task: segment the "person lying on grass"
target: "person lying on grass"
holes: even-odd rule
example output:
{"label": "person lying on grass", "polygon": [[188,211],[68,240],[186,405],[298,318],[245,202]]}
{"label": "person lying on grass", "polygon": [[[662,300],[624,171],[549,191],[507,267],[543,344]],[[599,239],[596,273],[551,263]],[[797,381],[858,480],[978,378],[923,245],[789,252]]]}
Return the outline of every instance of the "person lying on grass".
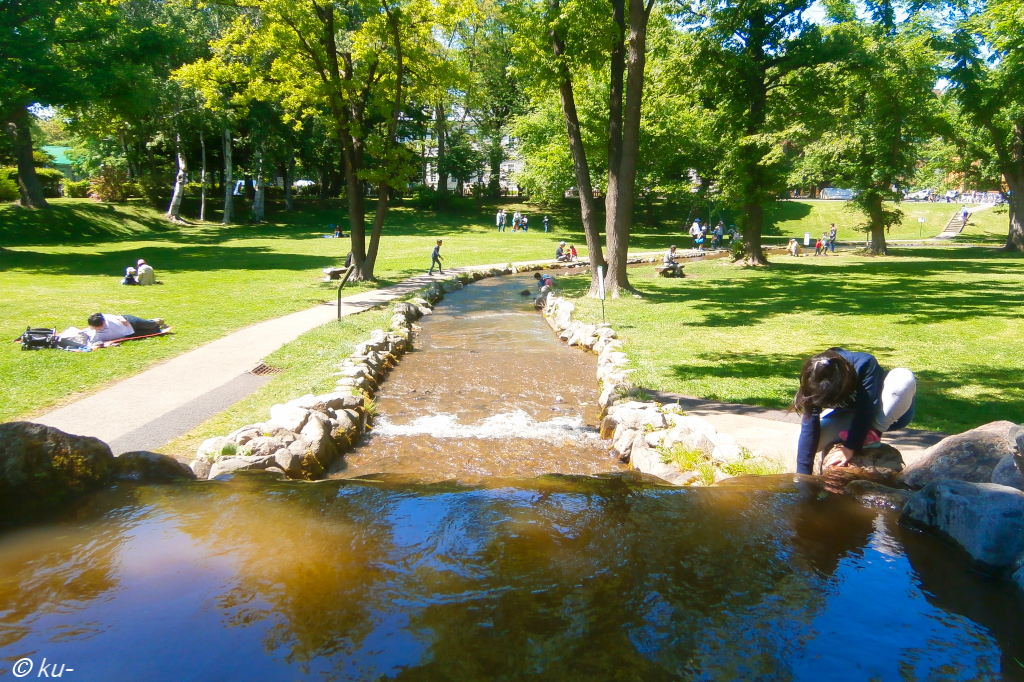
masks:
{"label": "person lying on grass", "polygon": [[98,347],[105,343],[135,336],[142,336],[158,333],[164,324],[164,320],[160,318],[146,319],[131,315],[114,315],[99,313],[94,313],[88,317],[89,329],[87,333],[89,338],[90,347]]}
{"label": "person lying on grass", "polygon": [[913,419],[917,379],[909,369],[898,368],[885,372],[872,354],[832,348],[807,360],[801,369],[800,386],[794,398],[794,409],[803,415],[797,453],[797,473],[812,474],[816,452],[823,453],[822,469],[833,466],[846,466],[859,450],[879,446],[882,432],[903,428]]}

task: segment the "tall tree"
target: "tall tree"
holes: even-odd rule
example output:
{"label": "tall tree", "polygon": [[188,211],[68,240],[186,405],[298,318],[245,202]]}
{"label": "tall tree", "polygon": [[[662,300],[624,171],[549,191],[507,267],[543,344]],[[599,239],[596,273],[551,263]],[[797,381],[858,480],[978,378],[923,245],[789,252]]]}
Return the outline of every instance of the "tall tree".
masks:
{"label": "tall tree", "polygon": [[952,56],[947,74],[962,111],[972,124],[986,133],[994,150],[999,169],[1008,188],[1009,228],[1004,248],[1009,251],[1024,251],[1024,89],[1020,86],[1024,81],[1024,8],[1022,0],[991,0],[985,5],[966,4],[948,44]]}
{"label": "tall tree", "polygon": [[721,3],[714,0],[692,0],[680,3],[679,16],[696,38],[695,74],[700,96],[719,110],[720,136],[728,142],[720,170],[719,182],[722,198],[739,211],[746,255],[752,265],[768,264],[761,247],[765,205],[784,194],[789,170],[786,144],[790,125],[797,123],[788,113],[792,102],[784,90],[797,70],[836,59],[841,53],[838,44],[825,41],[820,26],[804,16],[812,0],[754,0],[742,3]]}
{"label": "tall tree", "polygon": [[847,8],[846,17],[834,30],[845,32],[849,48],[842,62],[826,65],[802,78],[800,86],[813,92],[802,93],[806,102],[817,98],[814,116],[818,129],[813,131],[816,138],[805,147],[798,174],[819,183],[829,179],[857,192],[852,202],[868,217],[865,230],[870,236],[870,251],[878,255],[887,253],[886,231],[903,220],[898,205],[917,173],[922,147],[939,129],[939,106],[933,88],[937,78],[940,56],[932,47],[934,30],[924,17],[908,14],[908,19],[898,23],[891,3],[868,6],[870,20],[856,19],[853,6]]}

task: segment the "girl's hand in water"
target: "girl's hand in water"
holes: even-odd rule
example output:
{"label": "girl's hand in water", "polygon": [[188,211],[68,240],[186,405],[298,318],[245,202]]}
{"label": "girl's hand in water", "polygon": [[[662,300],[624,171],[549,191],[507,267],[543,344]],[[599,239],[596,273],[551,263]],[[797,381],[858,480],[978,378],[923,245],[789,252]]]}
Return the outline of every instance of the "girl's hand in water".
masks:
{"label": "girl's hand in water", "polygon": [[823,468],[834,467],[843,467],[847,466],[854,455],[854,451],[843,446],[836,445],[826,456],[823,463]]}

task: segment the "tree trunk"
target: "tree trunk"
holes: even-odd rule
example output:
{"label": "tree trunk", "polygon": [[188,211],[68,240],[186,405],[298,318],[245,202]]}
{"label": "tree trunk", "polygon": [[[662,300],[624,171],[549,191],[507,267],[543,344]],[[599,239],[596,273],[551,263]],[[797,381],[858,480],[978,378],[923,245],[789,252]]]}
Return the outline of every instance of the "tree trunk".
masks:
{"label": "tree trunk", "polygon": [[639,143],[646,58],[646,34],[650,11],[654,0],[650,0],[646,6],[640,1],[635,0],[629,4],[629,40],[624,114],[621,164],[618,182],[618,198],[615,215],[614,230],[606,233],[609,263],[605,286],[613,298],[620,296],[620,289],[635,292],[628,280],[627,265],[628,249],[635,201],[637,168],[639,157]]}
{"label": "tree trunk", "polygon": [[43,191],[36,172],[33,156],[33,146],[29,121],[29,115],[26,108],[18,108],[8,121],[6,126],[11,137],[17,159],[18,179],[21,206],[31,208],[47,208],[48,204],[43,195]]}
{"label": "tree trunk", "polygon": [[499,129],[492,140],[492,147],[489,160],[490,162],[490,174],[488,186],[488,193],[491,198],[500,198],[500,184],[501,164],[504,159],[504,149],[502,146],[502,136]]}
{"label": "tree trunk", "polygon": [[256,187],[253,203],[253,215],[255,223],[262,223],[265,216],[265,184],[263,162],[263,150],[261,146],[257,154],[257,162],[255,183]]}
{"label": "tree trunk", "polygon": [[872,254],[879,255],[887,255],[887,247],[885,233],[885,226],[882,195],[878,194],[871,197],[868,206],[868,214],[870,222],[870,236],[871,244],[869,250]]}
{"label": "tree trunk", "polygon": [[[395,146],[397,130],[403,103],[403,92],[402,83],[404,76],[404,61],[398,17],[395,13],[388,11],[385,5],[385,10],[391,27],[396,61],[394,105],[388,125],[384,154],[385,160],[389,160]],[[372,228],[370,242],[366,257],[361,268],[363,280],[375,280],[374,269],[391,190],[388,180],[379,182],[376,212]]]}
{"label": "tree trunk", "polygon": [[285,207],[287,211],[294,211],[293,195],[294,171],[295,165],[294,150],[290,149],[285,171],[284,180],[285,185],[284,192]]}
{"label": "tree trunk", "polygon": [[361,140],[352,136],[346,131],[342,131],[343,149],[350,235],[351,251],[356,269],[353,275],[356,279],[361,279],[363,263],[366,258],[365,223],[365,202],[363,182],[358,178],[358,173],[362,168],[363,152]]}
{"label": "tree trunk", "polygon": [[180,133],[176,133],[175,142],[175,146],[178,170],[176,176],[172,197],[166,216],[174,221],[180,221],[180,207],[186,181],[186,159],[182,146]]}
{"label": "tree trunk", "polygon": [[623,97],[626,51],[625,35],[626,31],[625,8],[625,0],[612,0],[613,17],[616,27],[616,39],[612,47],[610,58],[608,170],[607,187],[605,199],[605,233],[608,244],[610,263],[612,259],[612,245],[615,241],[613,237],[617,217],[620,192],[620,177],[622,161],[622,131]]}
{"label": "tree trunk", "polygon": [[233,186],[234,188],[232,161],[232,141],[229,128],[225,126],[223,131],[224,167],[224,178],[222,183],[224,192],[224,203],[222,221],[222,225],[231,225],[233,218]]}
{"label": "tree trunk", "polygon": [[[597,297],[600,285],[597,268],[606,266],[602,251],[588,161],[583,143],[570,72],[563,58],[565,50],[564,42],[553,29],[551,35],[553,53],[559,61],[560,75],[559,91],[574,168],[581,209],[581,218],[583,223],[591,269],[591,284],[588,296]],[[559,0],[547,0],[552,22],[559,13]]]}
{"label": "tree trunk", "polygon": [[1020,194],[1024,188],[1024,124],[1018,121],[1014,127],[1014,133],[1010,150],[1004,150],[1000,157],[1005,160],[1002,164],[1004,177],[1010,191],[1008,199],[1009,225],[1007,239],[1003,249],[1007,251],[1024,251],[1024,197]]}
{"label": "tree trunk", "polygon": [[1007,251],[1024,251],[1024,197],[1021,192],[1024,188],[1024,182],[1016,181],[1007,176],[1007,183],[1011,191],[1008,197],[1009,229],[1006,243],[1003,248]]}
{"label": "tree trunk", "polygon": [[200,208],[199,218],[200,222],[205,222],[206,206],[207,172],[207,163],[205,141],[203,131],[200,129],[201,157],[201,185]]}
{"label": "tree trunk", "polygon": [[[757,142],[744,145],[741,153],[743,177],[743,194],[745,200],[743,204],[744,221],[742,230],[745,250],[748,261],[751,265],[769,265],[762,249],[762,236],[764,213],[761,203],[761,191],[765,184],[764,174],[760,164],[764,155]],[[753,136],[759,134],[763,128],[767,95],[763,75],[754,84],[749,106],[747,136]]]}
{"label": "tree trunk", "polygon": [[437,175],[437,192],[443,196],[447,194],[448,188],[448,174],[446,166],[446,145],[447,127],[446,112],[443,104],[439,103],[435,108],[436,116],[437,158],[436,157]]}
{"label": "tree trunk", "polygon": [[255,182],[253,176],[248,173],[244,175],[245,189],[245,193],[244,195],[251,205],[255,201],[256,189]]}

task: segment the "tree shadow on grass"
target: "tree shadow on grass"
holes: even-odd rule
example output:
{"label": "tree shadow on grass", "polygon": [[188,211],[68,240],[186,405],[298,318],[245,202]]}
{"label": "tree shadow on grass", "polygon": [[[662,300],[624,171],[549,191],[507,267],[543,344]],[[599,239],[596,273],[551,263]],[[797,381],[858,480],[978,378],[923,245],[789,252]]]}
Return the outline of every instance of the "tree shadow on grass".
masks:
{"label": "tree shadow on grass", "polygon": [[89,254],[75,253],[51,253],[31,251],[0,251],[0,272],[21,271],[36,274],[67,275],[106,275],[121,277],[126,267],[134,265],[139,257],[143,258],[156,268],[158,278],[170,272],[208,272],[226,270],[271,270],[314,271],[336,264],[338,257],[282,253],[272,251],[268,248],[255,246],[216,246],[196,245],[179,247],[143,247]]}
{"label": "tree shadow on grass", "polygon": [[[918,387],[915,419],[912,427],[949,432],[957,432],[996,420],[1005,419],[1017,423],[1024,422],[1024,393],[1005,371],[978,363],[958,365],[953,373],[910,367],[917,377]],[[745,352],[722,357],[723,362],[712,365],[693,365],[677,364],[668,368],[670,375],[683,382],[705,382],[710,379],[758,380],[777,385],[781,382],[790,385],[794,394],[797,387],[800,369],[808,355],[798,354]],[[792,399],[791,393],[781,397],[719,395],[712,391],[701,396],[705,399],[741,403],[776,409],[788,409]],[[895,349],[876,347],[869,348],[848,348],[880,354]],[[966,380],[976,390],[972,397],[961,396]]]}
{"label": "tree shadow on grass", "polygon": [[[967,253],[951,250],[917,250],[901,254],[918,260],[892,260],[883,258],[834,264],[820,263],[810,267],[792,262],[776,262],[769,271],[740,279],[717,280],[713,278],[684,281],[637,279],[646,299],[653,303],[679,302],[681,296],[689,296],[695,309],[704,315],[701,326],[716,327],[742,326],[761,322],[774,316],[807,310],[819,310],[822,314],[847,316],[900,315],[909,323],[928,323],[982,316],[1007,317],[1024,306],[1024,291],[998,276],[1020,277],[1020,259],[1008,254],[984,250],[971,250]],[[958,277],[958,283],[937,279],[943,275]],[[690,287],[693,281],[701,281],[708,286]]]}

